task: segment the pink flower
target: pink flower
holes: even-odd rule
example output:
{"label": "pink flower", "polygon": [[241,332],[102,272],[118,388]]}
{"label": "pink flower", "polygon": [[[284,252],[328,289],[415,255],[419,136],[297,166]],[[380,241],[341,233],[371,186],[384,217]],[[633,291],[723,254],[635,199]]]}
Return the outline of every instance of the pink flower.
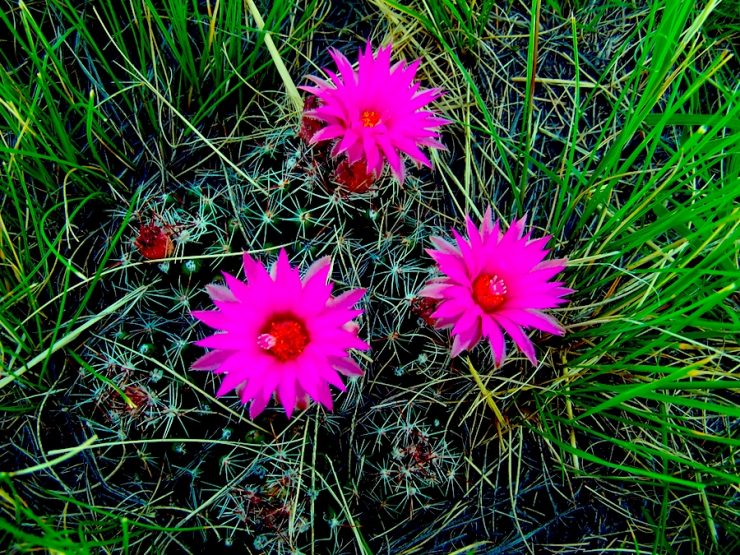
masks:
{"label": "pink flower", "polygon": [[418,295],[438,300],[438,307],[431,315],[439,329],[450,328],[453,337],[452,356],[457,356],[464,350],[470,350],[484,337],[488,339],[493,352],[496,365],[500,365],[505,357],[505,342],[502,330],[510,336],[516,345],[533,364],[537,363],[534,346],[523,330],[532,328],[563,336],[564,330],[557,320],[543,311],[567,302],[563,297],[573,292],[561,282],[548,281],[565,268],[566,259],[544,260],[549,251],[544,248],[550,236],[532,240],[529,233],[523,236],[526,217],[514,221],[505,233],[501,232],[498,221],[494,225],[489,207],[478,229],[470,218],[466,217],[467,240],[452,229],[457,247],[438,237],[433,237],[432,241],[437,250],[427,249],[445,277],[432,279]]}
{"label": "pink flower", "polygon": [[262,413],[274,392],[290,418],[296,405],[304,405],[308,396],[332,411],[333,403],[329,384],[343,391],[345,387],[338,374],[356,376],[364,373],[348,354],[350,349],[366,350],[370,346],[357,336],[358,325],[352,320],[363,312],[352,307],[363,297],[365,291],[361,289],[350,290],[336,297],[331,296],[332,284],[328,282],[331,260],[327,255],[310,265],[302,280],[297,269],[292,268],[284,248],[269,273],[265,267],[245,253],[243,257],[247,283],[224,272],[226,286],[211,285],[206,288],[217,309],[213,311],[194,311],[191,315],[220,332],[195,342],[199,346],[215,349],[197,360],[191,367],[195,370],[208,370],[225,376],[217,393],[219,397],[237,389],[244,404],[251,400],[250,419]]}
{"label": "pink flower", "polygon": [[313,76],[308,77],[317,85],[301,87],[320,99],[319,107],[307,111],[306,115],[326,122],[326,126],[313,135],[311,143],[329,140],[337,140],[331,154],[335,157],[345,153],[350,164],[364,158],[370,172],[380,177],[386,159],[394,175],[403,183],[404,177],[404,165],[401,155],[405,154],[419,163],[431,168],[431,163],[419,146],[443,149],[437,129],[451,121],[438,117],[433,111],[421,109],[441,96],[441,89],[421,89],[419,82],[413,82],[421,60],[407,64],[403,60],[390,65],[392,46],[380,47],[374,56],[368,41],[364,54],[360,51],[358,69],[354,69],[346,57],[334,49],[329,52],[337,66],[339,74],[326,70],[330,81]]}

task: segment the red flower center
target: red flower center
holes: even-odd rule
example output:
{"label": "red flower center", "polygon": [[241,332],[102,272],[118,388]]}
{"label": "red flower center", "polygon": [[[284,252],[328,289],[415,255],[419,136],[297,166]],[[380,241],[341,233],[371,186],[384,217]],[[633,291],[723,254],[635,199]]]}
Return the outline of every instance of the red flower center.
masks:
{"label": "red flower center", "polygon": [[492,312],[501,306],[505,300],[508,290],[504,280],[495,275],[483,273],[474,280],[472,294],[474,301],[486,312]]}
{"label": "red flower center", "polygon": [[279,316],[270,320],[263,328],[260,335],[256,338],[258,347],[266,351],[280,361],[283,362],[297,358],[304,350],[309,341],[308,333],[303,323],[292,316]]}
{"label": "red flower center", "polygon": [[378,112],[371,110],[366,110],[362,112],[361,119],[363,126],[367,128],[371,128],[377,126],[380,122],[380,115]]}

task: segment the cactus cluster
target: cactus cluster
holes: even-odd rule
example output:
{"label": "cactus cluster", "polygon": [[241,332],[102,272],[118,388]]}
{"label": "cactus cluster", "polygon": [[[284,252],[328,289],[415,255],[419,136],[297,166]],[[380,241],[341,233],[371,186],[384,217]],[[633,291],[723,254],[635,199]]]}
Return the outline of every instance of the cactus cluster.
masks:
{"label": "cactus cluster", "polygon": [[[134,205],[110,209],[105,216],[107,233],[126,228],[112,258],[101,306],[113,298],[140,290],[136,302],[108,318],[85,345],[79,371],[69,389],[73,418],[111,447],[100,449],[94,458],[101,480],[100,494],[116,492],[119,504],[132,507],[158,499],[193,510],[192,522],[216,525],[225,546],[246,543],[266,552],[296,552],[312,542],[330,542],[333,553],[352,537],[350,518],[333,497],[344,494],[352,514],[365,511],[371,498],[393,515],[439,510],[439,497],[458,495],[462,457],[445,425],[414,406],[413,395],[396,395],[392,403],[380,402],[413,376],[442,374],[449,361],[447,340],[419,316],[416,294],[430,274],[430,265],[423,260],[428,238],[439,230],[438,214],[445,211],[443,194],[429,171],[409,176],[403,185],[386,175],[362,193],[350,191],[337,179],[324,147],[307,145],[294,128],[277,129],[256,141],[239,166],[252,168],[249,183],[235,171],[201,170],[188,182],[163,186],[149,182],[138,189]],[[337,397],[334,414],[323,414],[314,407],[289,425],[280,410],[269,406],[265,421],[252,424],[235,396],[212,397],[218,385],[212,375],[188,370],[201,351],[191,343],[207,333],[190,315],[190,311],[207,308],[206,284],[222,282],[221,270],[240,273],[240,253],[246,249],[268,262],[284,245],[294,262],[304,266],[322,255],[330,255],[334,262],[333,279],[339,288],[364,287],[368,290],[360,332],[372,345],[372,360],[360,361],[367,369],[366,377],[349,379],[347,392]],[[333,507],[328,514],[318,507]]]}
{"label": "cactus cluster", "polygon": [[[101,310],[118,298],[134,294],[132,302],[102,320],[82,349],[78,374],[66,386],[72,426],[95,435],[102,446],[83,456],[95,470],[98,487],[90,487],[89,496],[96,503],[114,503],[125,511],[137,511],[152,503],[184,512],[157,511],[178,526],[211,527],[225,547],[249,544],[256,552],[301,553],[313,544],[330,553],[350,552],[358,534],[392,544],[415,543],[409,530],[432,529],[453,507],[476,519],[482,517],[469,495],[485,487],[480,476],[473,477],[468,456],[478,448],[469,438],[469,419],[478,427],[485,407],[477,403],[473,413],[459,405],[478,397],[478,390],[465,374],[465,365],[451,361],[449,335],[433,328],[435,303],[418,293],[437,269],[425,251],[432,236],[445,234],[454,205],[434,172],[426,168],[410,169],[402,184],[388,169],[380,177],[332,155],[327,143],[311,144],[312,120],[306,115],[301,124],[254,131],[235,166],[224,166],[197,143],[186,159],[205,161],[175,181],[149,180],[137,187],[131,203],[107,208],[94,256],[99,261],[113,247],[97,304]],[[273,404],[253,423],[236,395],[215,398],[219,376],[189,369],[202,350],[191,344],[208,333],[190,312],[209,308],[206,285],[223,283],[222,270],[239,276],[243,250],[266,262],[274,260],[280,247],[287,250],[293,264],[304,268],[326,254],[333,259],[332,279],[338,291],[363,287],[367,293],[361,303],[360,336],[371,344],[371,351],[359,359],[366,375],[347,379],[347,391],[336,398],[333,415],[313,406],[291,421]],[[470,353],[475,366],[493,364],[491,355],[481,350]],[[195,532],[191,541],[213,541]]]}

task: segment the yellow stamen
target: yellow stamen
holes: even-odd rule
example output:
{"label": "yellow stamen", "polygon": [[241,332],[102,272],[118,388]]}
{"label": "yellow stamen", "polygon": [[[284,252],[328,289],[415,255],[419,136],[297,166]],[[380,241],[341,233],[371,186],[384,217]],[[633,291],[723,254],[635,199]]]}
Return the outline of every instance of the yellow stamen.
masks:
{"label": "yellow stamen", "polygon": [[377,126],[380,122],[380,115],[375,111],[370,110],[366,110],[362,112],[361,119],[363,126],[369,128]]}

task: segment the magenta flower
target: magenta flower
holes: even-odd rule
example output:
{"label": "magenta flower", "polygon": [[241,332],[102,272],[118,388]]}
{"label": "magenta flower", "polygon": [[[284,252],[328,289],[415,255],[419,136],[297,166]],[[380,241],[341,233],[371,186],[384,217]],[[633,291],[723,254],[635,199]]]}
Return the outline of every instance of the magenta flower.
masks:
{"label": "magenta flower", "polygon": [[565,268],[566,259],[544,260],[549,251],[544,248],[550,236],[532,240],[529,233],[523,236],[526,217],[514,221],[506,232],[502,234],[498,221],[494,225],[489,206],[478,229],[470,218],[466,216],[467,241],[456,230],[452,230],[457,247],[436,236],[431,239],[437,250],[427,249],[445,277],[432,279],[420,292],[419,296],[438,300],[437,308],[431,315],[438,329],[450,328],[453,337],[452,356],[457,356],[464,350],[470,350],[484,337],[488,339],[497,365],[501,364],[505,357],[504,331],[511,337],[516,345],[533,364],[537,363],[534,346],[524,331],[532,328],[563,336],[564,330],[557,320],[543,311],[568,302],[563,297],[573,292],[561,282],[548,281]]}
{"label": "magenta flower", "polygon": [[363,374],[362,370],[349,356],[349,349],[367,350],[370,346],[357,336],[358,325],[352,320],[363,312],[352,307],[364,296],[364,289],[350,290],[336,297],[331,296],[333,286],[328,281],[331,264],[330,256],[324,257],[311,264],[302,280],[297,269],[292,268],[284,248],[269,273],[265,267],[245,253],[243,257],[247,283],[224,272],[226,286],[210,285],[207,290],[217,310],[191,312],[194,317],[221,332],[195,342],[199,346],[214,349],[197,360],[191,367],[195,370],[208,370],[225,376],[217,393],[219,397],[237,389],[244,405],[251,400],[250,419],[262,413],[274,392],[290,418],[296,405],[305,406],[308,397],[332,410],[333,404],[329,384],[343,391],[345,386],[338,374],[353,376]]}
{"label": "magenta flower", "polygon": [[401,155],[405,154],[420,164],[431,167],[431,163],[420,147],[443,149],[437,129],[450,121],[437,116],[433,111],[421,109],[441,96],[441,89],[422,89],[414,79],[420,63],[418,59],[410,64],[403,61],[390,64],[392,46],[380,47],[374,56],[369,41],[364,52],[360,52],[358,68],[354,69],[346,57],[334,49],[329,52],[337,66],[339,74],[326,70],[330,81],[313,76],[307,77],[317,85],[300,87],[315,95],[320,101],[319,106],[305,113],[327,124],[313,135],[311,143],[329,140],[337,140],[331,154],[335,157],[345,153],[350,165],[364,158],[370,172],[379,178],[386,159],[394,175],[403,183],[404,177],[404,165]]}

